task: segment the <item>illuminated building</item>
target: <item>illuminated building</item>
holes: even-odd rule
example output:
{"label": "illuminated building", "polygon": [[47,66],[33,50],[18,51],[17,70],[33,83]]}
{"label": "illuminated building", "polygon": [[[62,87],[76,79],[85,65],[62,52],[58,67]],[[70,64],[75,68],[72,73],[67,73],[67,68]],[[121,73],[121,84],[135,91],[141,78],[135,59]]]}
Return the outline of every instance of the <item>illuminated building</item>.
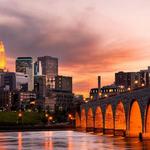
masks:
{"label": "illuminated building", "polygon": [[149,70],[142,70],[138,72],[121,72],[115,73],[115,85],[117,86],[121,86],[119,87],[124,86],[126,89],[131,88],[129,89],[134,89],[140,87],[149,86],[149,80],[150,82],[149,74]]}
{"label": "illuminated building", "polygon": [[1,70],[5,69],[6,65],[6,62],[5,49],[2,41],[0,41],[0,69],[3,69]]}

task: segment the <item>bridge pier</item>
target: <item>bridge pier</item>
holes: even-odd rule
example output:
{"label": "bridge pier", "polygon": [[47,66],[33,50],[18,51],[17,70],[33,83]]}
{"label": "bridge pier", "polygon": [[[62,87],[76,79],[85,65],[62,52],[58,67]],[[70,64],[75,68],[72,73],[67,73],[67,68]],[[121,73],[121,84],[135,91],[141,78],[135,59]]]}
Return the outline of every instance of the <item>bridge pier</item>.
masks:
{"label": "bridge pier", "polygon": [[103,133],[103,128],[95,128],[94,131],[96,133]]}
{"label": "bridge pier", "polygon": [[114,129],[103,129],[103,134],[110,135],[114,135],[115,131]]}
{"label": "bridge pier", "polygon": [[94,132],[95,130],[95,128],[93,127],[87,127],[86,130],[86,132]]}
{"label": "bridge pier", "polygon": [[114,136],[121,136],[126,137],[126,131],[124,130],[118,129],[120,130],[114,130]]}

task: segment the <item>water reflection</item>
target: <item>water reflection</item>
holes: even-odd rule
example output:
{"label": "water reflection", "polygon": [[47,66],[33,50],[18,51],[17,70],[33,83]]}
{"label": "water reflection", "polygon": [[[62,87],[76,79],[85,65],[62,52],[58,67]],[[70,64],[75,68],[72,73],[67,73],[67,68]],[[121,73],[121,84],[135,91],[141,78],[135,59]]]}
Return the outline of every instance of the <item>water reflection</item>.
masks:
{"label": "water reflection", "polygon": [[22,150],[22,132],[18,132],[18,150]]}
{"label": "water reflection", "polygon": [[10,132],[0,133],[0,150],[27,150],[31,149],[36,150],[99,150],[99,149],[103,150],[107,150],[107,149],[111,150],[115,150],[119,149],[124,150],[131,150],[136,148],[138,150],[149,149],[150,147],[150,141],[147,141],[141,142],[137,139],[126,139],[119,137],[112,137],[96,135],[71,131],[47,131],[43,132]]}
{"label": "water reflection", "polygon": [[53,132],[51,131],[47,131],[44,133],[45,137],[44,140],[45,138],[44,143],[45,150],[53,150],[53,144],[52,140]]}

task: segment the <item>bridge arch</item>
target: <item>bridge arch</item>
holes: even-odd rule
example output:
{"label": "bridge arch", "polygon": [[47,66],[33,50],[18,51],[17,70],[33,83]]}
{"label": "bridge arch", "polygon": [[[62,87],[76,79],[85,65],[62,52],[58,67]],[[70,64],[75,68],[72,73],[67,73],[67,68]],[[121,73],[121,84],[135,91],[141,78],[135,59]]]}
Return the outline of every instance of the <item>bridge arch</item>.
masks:
{"label": "bridge arch", "polygon": [[105,129],[109,129],[110,130],[114,129],[114,124],[113,113],[111,104],[108,104],[106,108],[105,117]]}
{"label": "bridge arch", "polygon": [[95,114],[95,128],[98,129],[102,129],[103,127],[103,118],[102,111],[100,106],[99,105],[96,109]]}
{"label": "bridge arch", "polygon": [[86,128],[86,113],[85,108],[82,108],[81,113],[81,128]]}
{"label": "bridge arch", "polygon": [[94,117],[92,108],[89,108],[87,114],[87,128],[94,128]]}
{"label": "bridge arch", "polygon": [[147,133],[150,137],[150,99],[149,102],[147,106],[146,113],[145,125],[145,129],[146,135]]}
{"label": "bridge arch", "polygon": [[126,128],[126,118],[124,106],[122,102],[120,100],[116,107],[115,114],[115,130],[124,130],[125,132]]}
{"label": "bridge arch", "polygon": [[81,126],[81,122],[80,117],[78,112],[76,112],[75,117],[75,123],[77,128],[79,128]]}
{"label": "bridge arch", "polygon": [[139,133],[142,133],[142,119],[141,112],[139,104],[137,100],[133,100],[135,101],[132,101],[130,109],[129,120],[129,132],[130,136],[139,136]]}

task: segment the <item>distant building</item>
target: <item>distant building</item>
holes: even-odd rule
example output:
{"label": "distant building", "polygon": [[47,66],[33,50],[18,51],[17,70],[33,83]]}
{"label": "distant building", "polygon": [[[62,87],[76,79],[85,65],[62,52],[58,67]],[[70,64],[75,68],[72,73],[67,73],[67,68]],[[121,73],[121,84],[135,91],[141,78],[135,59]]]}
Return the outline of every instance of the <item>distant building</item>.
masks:
{"label": "distant building", "polygon": [[72,110],[70,109],[73,108],[72,102],[73,102],[72,84],[72,77],[62,76],[56,76],[55,79],[55,89],[52,89],[48,90],[47,96],[46,99],[46,105],[47,109],[48,107],[52,110],[59,111],[63,110],[66,111]]}
{"label": "distant building", "polygon": [[33,90],[34,86],[34,72],[33,61],[32,57],[18,57],[16,60],[16,72],[20,72],[28,75],[29,77],[29,81],[28,90],[31,91]]}
{"label": "distant building", "polygon": [[34,64],[34,75],[42,75],[42,68],[41,61],[36,61]]}
{"label": "distant building", "polygon": [[39,99],[43,100],[46,96],[46,76],[44,75],[38,75],[34,76],[34,90],[37,94],[37,99]]}
{"label": "distant building", "polygon": [[140,82],[142,86],[149,86],[150,84],[150,75],[149,77],[150,73],[149,70],[142,70],[139,72],[140,76]]}
{"label": "distant building", "polygon": [[12,95],[13,93],[9,91],[4,91],[1,87],[0,90],[0,110],[10,110],[12,106]]}
{"label": "distant building", "polygon": [[74,97],[73,93],[69,92],[64,92],[55,90],[55,91],[52,92],[55,94],[56,103],[55,106],[55,111],[64,111],[69,112],[74,110],[72,110],[73,106],[73,97]]}
{"label": "distant building", "polygon": [[28,91],[28,83],[29,85],[28,75],[27,75],[23,73],[6,72],[5,72],[1,73],[0,74],[0,88],[2,88],[6,91],[13,91],[17,90]]}
{"label": "distant building", "polygon": [[23,92],[19,91],[16,91],[12,93],[11,100],[12,109],[17,110],[21,109],[25,110],[29,108],[30,102],[35,101],[36,101],[36,93],[29,91],[25,92],[21,91]]}
{"label": "distant building", "polygon": [[127,89],[129,89],[127,88],[133,89],[144,86],[149,86],[149,81],[150,83],[149,78],[150,80],[149,75],[149,74],[147,70],[146,71],[142,70],[144,71],[136,72],[119,72],[115,74],[115,82],[116,86],[122,86]]}
{"label": "distant building", "polygon": [[36,94],[32,92],[15,91],[5,91],[4,89],[0,89],[0,109],[5,110],[15,110],[24,109],[24,111],[27,107],[28,106],[30,105],[30,102],[35,101],[36,98]]}
{"label": "distant building", "polygon": [[49,91],[46,98],[45,99],[45,109],[50,111],[51,112],[55,112],[56,105],[57,99],[57,94],[55,92],[51,91]]}
{"label": "distant building", "polygon": [[55,77],[55,90],[64,91],[72,92],[72,77],[63,76],[59,76],[59,75]]}
{"label": "distant building", "polygon": [[46,84],[49,89],[54,89],[55,87],[55,76],[59,75],[58,74],[58,59],[50,56],[45,56],[41,57],[38,57],[38,62],[41,62],[42,70],[42,75],[45,75],[47,79],[46,80]]}

